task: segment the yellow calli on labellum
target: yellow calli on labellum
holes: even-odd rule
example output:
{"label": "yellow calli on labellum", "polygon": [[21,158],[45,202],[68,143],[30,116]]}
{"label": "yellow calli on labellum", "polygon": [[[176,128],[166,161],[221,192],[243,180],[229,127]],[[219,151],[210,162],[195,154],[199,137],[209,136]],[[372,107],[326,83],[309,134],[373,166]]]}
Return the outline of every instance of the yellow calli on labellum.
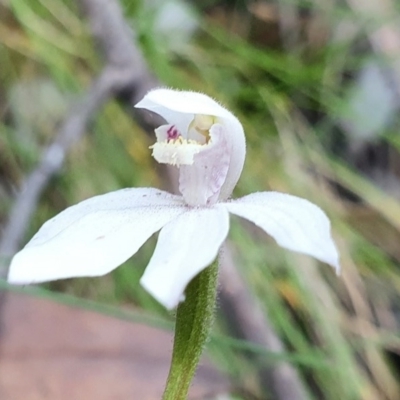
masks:
{"label": "yellow calli on labellum", "polygon": [[204,94],[166,89],[155,89],[147,94],[136,106],[159,114],[167,123],[155,130],[157,141],[152,147],[154,157],[158,162],[174,165],[179,169],[179,188],[181,196],[152,188],[129,188],[91,198],[67,209],[44,224],[28,244],[13,259],[9,271],[8,282],[16,284],[27,284],[80,276],[99,276],[110,272],[133,255],[150,236],[161,229],[154,253],[140,281],[143,287],[168,309],[174,308],[184,297],[185,288],[192,278],[213,262],[229,231],[229,212],[250,220],[274,238],[280,246],[312,256],[331,265],[339,272],[338,252],[331,237],[329,220],[320,208],[306,200],[282,193],[270,192],[254,193],[239,199],[229,199],[242,171],[245,157],[245,139],[242,126],[235,116],[215,101]]}

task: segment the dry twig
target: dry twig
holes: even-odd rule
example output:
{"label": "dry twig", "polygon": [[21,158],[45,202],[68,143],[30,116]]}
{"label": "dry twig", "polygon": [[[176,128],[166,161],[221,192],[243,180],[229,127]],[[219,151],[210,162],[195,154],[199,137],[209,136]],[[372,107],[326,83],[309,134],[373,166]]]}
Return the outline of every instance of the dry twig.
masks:
{"label": "dry twig", "polygon": [[[263,347],[268,351],[273,352],[277,354],[285,352],[285,347],[281,340],[276,333],[268,317],[261,308],[259,303],[249,290],[244,280],[241,276],[234,260],[232,247],[226,242],[223,252],[220,274],[222,285],[220,296],[220,300],[221,306],[230,324],[237,333],[240,338],[259,345]],[[270,366],[270,367],[260,371],[260,376],[261,384],[269,391],[273,393],[273,398],[281,400],[304,400],[308,399],[301,381],[295,368],[286,362],[280,362]]]}
{"label": "dry twig", "polygon": [[125,21],[120,6],[116,0],[83,0],[81,4],[92,31],[102,51],[106,64],[103,70],[87,92],[83,96],[71,109],[49,147],[45,149],[38,166],[25,180],[12,208],[7,224],[4,228],[2,238],[0,242],[0,260],[4,260],[0,275],[4,278],[7,276],[7,266],[12,255],[19,249],[28,225],[35,210],[41,194],[50,180],[62,167],[65,158],[71,148],[84,134],[89,123],[95,114],[109,98],[129,89],[133,103],[140,98],[155,84],[155,80],[150,74],[142,55],[134,43],[132,33]]}

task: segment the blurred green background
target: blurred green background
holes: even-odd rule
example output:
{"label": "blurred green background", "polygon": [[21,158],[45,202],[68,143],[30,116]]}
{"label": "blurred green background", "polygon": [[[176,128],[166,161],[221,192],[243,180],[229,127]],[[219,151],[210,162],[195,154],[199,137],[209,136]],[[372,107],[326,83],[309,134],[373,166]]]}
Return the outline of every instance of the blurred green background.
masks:
{"label": "blurred green background", "polygon": [[[329,0],[221,1],[207,0],[196,2],[123,0],[121,6],[153,74],[166,86],[201,91],[218,99],[239,117],[247,135],[247,159],[234,195],[239,196],[255,191],[276,190],[304,197],[321,206],[332,220],[334,237],[340,250],[343,273],[338,278],[328,266],[282,249],[248,224],[232,217],[231,240],[242,275],[288,350],[279,355],[269,353],[262,347],[234,338],[221,311],[208,350],[217,366],[235,381],[232,399],[273,399],[254,372],[285,359],[297,369],[311,399],[344,400],[399,399],[400,339],[397,332],[400,318],[400,159],[399,155],[400,59],[400,4],[393,0],[368,2]],[[24,177],[35,168],[43,149],[50,143],[66,114],[104,65],[76,3],[64,0],[1,0],[0,5],[0,224],[4,225]],[[137,124],[124,104],[111,99],[95,117],[86,135],[69,153],[65,165],[47,187],[26,233],[26,242],[45,221],[68,206],[94,195],[130,186],[165,187],[148,149],[154,140]],[[149,323],[164,322],[170,327],[173,320],[137,283],[155,247],[152,239],[130,261],[103,278],[60,281],[33,292],[59,299],[63,292],[83,307],[91,306],[117,315],[121,305],[137,311]]]}

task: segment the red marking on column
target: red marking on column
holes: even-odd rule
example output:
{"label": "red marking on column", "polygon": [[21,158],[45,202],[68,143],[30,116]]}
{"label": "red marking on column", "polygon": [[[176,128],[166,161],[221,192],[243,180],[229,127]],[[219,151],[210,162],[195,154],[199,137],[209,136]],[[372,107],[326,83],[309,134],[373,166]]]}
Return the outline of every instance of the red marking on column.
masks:
{"label": "red marking on column", "polygon": [[167,140],[172,140],[177,139],[180,135],[179,131],[178,131],[174,125],[172,125],[167,131]]}

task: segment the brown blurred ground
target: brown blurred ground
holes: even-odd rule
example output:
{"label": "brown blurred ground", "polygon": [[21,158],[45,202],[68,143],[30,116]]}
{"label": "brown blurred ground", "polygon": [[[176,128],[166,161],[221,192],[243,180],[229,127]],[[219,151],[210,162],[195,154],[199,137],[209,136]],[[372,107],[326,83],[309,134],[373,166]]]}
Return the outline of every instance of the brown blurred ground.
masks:
{"label": "brown blurred ground", "polygon": [[[0,348],[0,400],[41,400],[45,399],[58,400],[125,400],[129,399],[146,400],[160,400],[171,357],[172,333],[138,324],[119,320],[92,312],[54,303],[47,300],[9,293],[6,298]],[[203,364],[199,370],[192,388],[190,398],[199,399],[226,392],[229,384],[208,364]]]}

